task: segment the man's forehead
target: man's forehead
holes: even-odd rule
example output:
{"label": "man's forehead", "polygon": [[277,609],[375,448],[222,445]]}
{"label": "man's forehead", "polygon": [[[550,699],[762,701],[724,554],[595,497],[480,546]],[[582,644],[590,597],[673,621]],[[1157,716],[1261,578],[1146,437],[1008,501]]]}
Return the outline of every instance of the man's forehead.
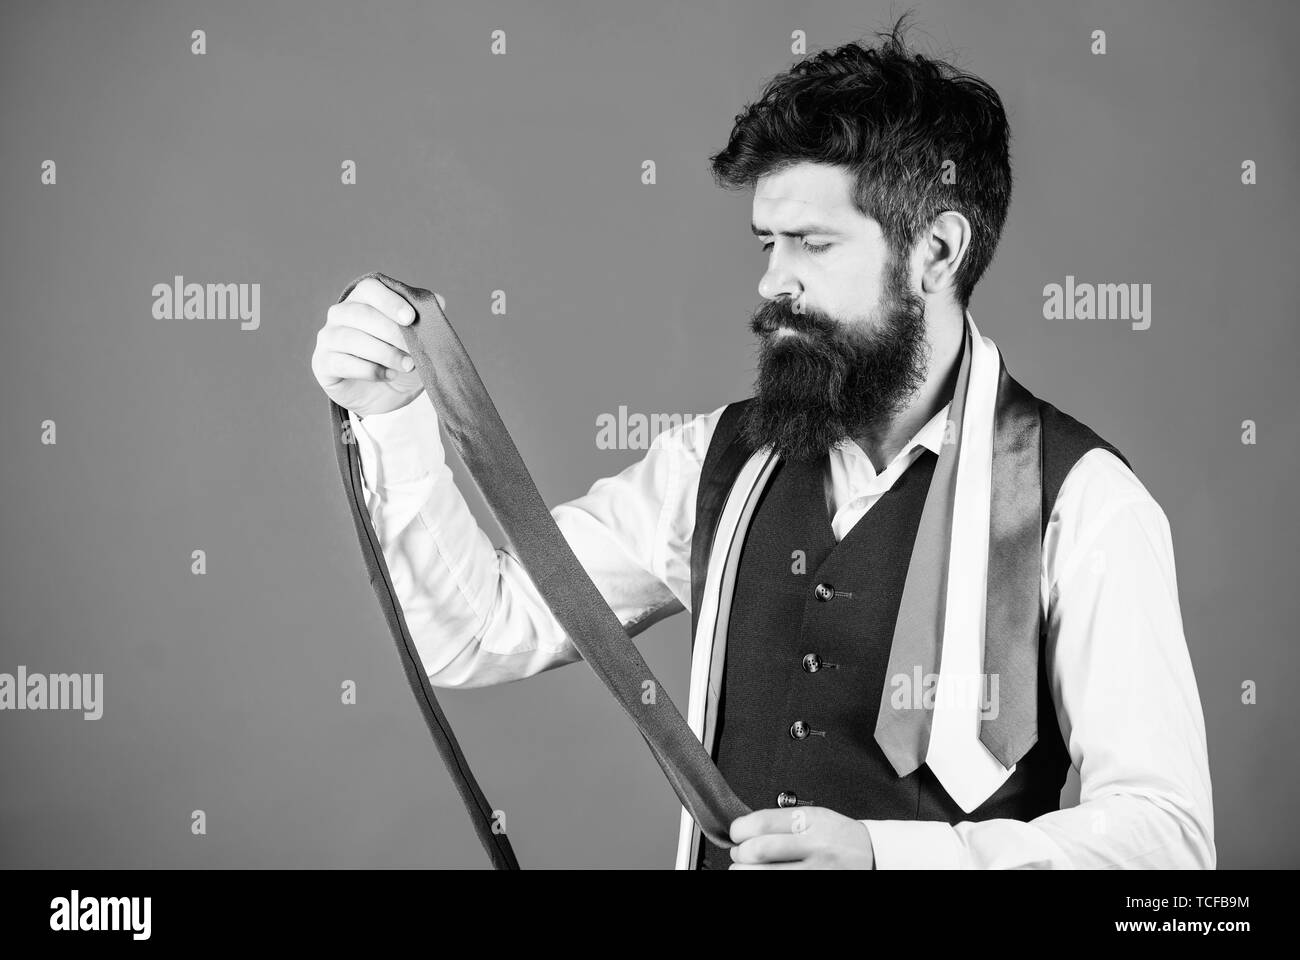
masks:
{"label": "man's forehead", "polygon": [[844,230],[860,231],[868,220],[854,206],[851,193],[852,179],[844,168],[821,164],[803,163],[760,178],[756,184],[753,202],[754,223],[765,230],[781,229],[790,224],[819,222]]}

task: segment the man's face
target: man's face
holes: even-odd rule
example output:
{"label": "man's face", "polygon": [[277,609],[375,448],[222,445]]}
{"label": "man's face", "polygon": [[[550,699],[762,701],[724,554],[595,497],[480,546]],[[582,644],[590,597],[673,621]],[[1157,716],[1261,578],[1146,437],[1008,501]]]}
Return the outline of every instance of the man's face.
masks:
{"label": "man's face", "polygon": [[878,224],[855,209],[851,197],[852,178],[842,168],[806,163],[758,180],[753,203],[753,224],[770,262],[758,288],[766,302],[753,314],[749,327],[761,339],[755,397],[740,427],[754,447],[771,444],[785,460],[817,460],[842,439],[859,437],[888,422],[926,379],[925,300],[912,290],[908,260],[892,257]]}

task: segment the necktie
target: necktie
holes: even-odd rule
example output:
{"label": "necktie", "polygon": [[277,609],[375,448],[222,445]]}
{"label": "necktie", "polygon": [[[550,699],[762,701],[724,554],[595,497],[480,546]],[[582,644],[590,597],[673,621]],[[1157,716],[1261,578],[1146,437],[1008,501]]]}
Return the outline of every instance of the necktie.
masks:
{"label": "necktie", "polygon": [[[998,678],[997,712],[980,716],[979,739],[1008,771],[1037,741],[1038,664],[1041,617],[1039,593],[1042,535],[1041,419],[1032,397],[1010,377],[1000,360],[993,427],[983,675]],[[928,677],[938,675],[942,651],[955,491],[973,348],[968,327],[948,419],[955,428],[952,443],[945,437],[926,498],[908,568],[877,718],[875,737],[900,778],[911,774],[926,759],[934,713],[921,696]],[[894,705],[893,678],[907,678],[912,695]]]}
{"label": "necktie", "polygon": [[1043,530],[1041,462],[1042,427],[1039,412],[1024,401],[1024,390],[1012,382],[1002,367],[997,397],[992,465],[988,575],[985,640],[984,674],[999,678],[998,712],[980,717],[980,740],[1008,770],[1038,741],[1037,722],[1039,637],[1041,626],[1040,573]]}
{"label": "necktie", "polygon": [[[904,583],[876,725],[875,739],[901,778],[910,774],[923,762],[929,742],[932,711],[922,706],[923,683],[939,671],[947,579],[947,558],[952,529],[956,476],[972,351],[969,328],[965,324],[961,359],[940,454],[933,472]],[[905,678],[912,694],[901,704],[894,704],[894,678]]]}
{"label": "necktie", "polygon": [[[729,849],[729,823],[750,811],[728,785],[578,561],[544,503],[460,339],[430,290],[410,286],[379,273],[368,273],[349,284],[338,300],[342,302],[363,279],[375,278],[405,298],[416,311],[417,320],[402,329],[407,349],[451,442],[545,602],[591,668],[636,725],[682,803],[711,842]],[[495,868],[519,868],[506,834],[496,831],[493,814],[440,707],[407,628],[364,502],[359,455],[351,438],[347,411],[330,401],[337,456],[364,559],[412,689],[432,735]],[[655,695],[644,699],[647,688]]]}

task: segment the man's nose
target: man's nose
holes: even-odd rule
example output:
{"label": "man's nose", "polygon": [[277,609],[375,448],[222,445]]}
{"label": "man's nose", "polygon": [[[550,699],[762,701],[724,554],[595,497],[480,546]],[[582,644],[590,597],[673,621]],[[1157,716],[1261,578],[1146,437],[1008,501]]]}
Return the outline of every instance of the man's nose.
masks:
{"label": "man's nose", "polygon": [[773,257],[758,286],[758,292],[763,299],[772,300],[783,295],[793,301],[797,299],[801,289],[792,272],[785,268],[778,257]]}

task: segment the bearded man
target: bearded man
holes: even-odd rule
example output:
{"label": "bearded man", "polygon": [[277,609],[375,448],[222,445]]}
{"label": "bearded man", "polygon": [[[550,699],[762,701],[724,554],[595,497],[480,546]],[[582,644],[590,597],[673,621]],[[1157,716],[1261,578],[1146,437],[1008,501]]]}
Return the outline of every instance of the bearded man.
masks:
{"label": "bearded man", "polygon": [[[683,810],[676,863],[682,869],[1214,867],[1213,817],[1203,717],[1181,622],[1169,523],[1120,450],[1013,379],[998,347],[976,328],[968,303],[995,252],[1011,196],[1008,123],[998,94],[981,80],[908,50],[895,30],[874,47],[853,43],[806,59],[775,79],[740,116],[712,168],[720,185],[753,190],[751,229],[768,257],[750,327],[760,346],[754,395],[661,433],[641,460],[550,513],[629,635],[686,608],[692,616],[691,728],[751,813],[731,822],[729,850],[712,843]],[[324,390],[350,416],[366,475],[366,501],[423,666],[434,686],[469,687],[514,681],[582,658],[516,558],[480,532],[443,459],[436,414],[402,345],[414,311],[393,288],[368,278],[330,311],[312,365]],[[1080,773],[1079,805],[1061,810],[1060,793],[1071,765]]]}

